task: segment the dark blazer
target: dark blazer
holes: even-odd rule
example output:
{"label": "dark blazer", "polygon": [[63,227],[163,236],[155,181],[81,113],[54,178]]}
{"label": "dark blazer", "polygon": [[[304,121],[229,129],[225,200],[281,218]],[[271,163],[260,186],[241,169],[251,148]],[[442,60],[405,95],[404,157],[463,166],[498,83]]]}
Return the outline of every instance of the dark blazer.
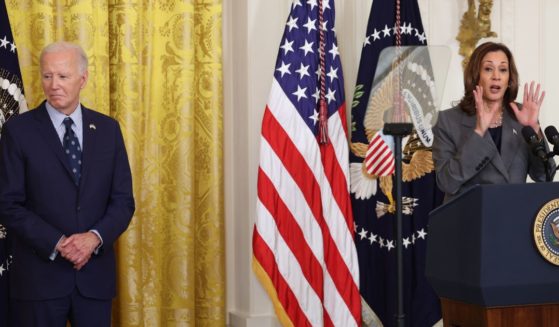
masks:
{"label": "dark blazer", "polygon": [[[437,184],[441,190],[446,193],[446,200],[461,193],[466,189],[477,184],[525,183],[528,175],[535,181],[545,181],[545,171],[543,161],[533,154],[521,133],[523,126],[512,117],[509,111],[505,110],[503,114],[501,144],[500,154],[489,132],[482,137],[475,133],[476,115],[470,116],[457,107],[440,112],[437,123],[434,129],[433,156],[436,172]],[[555,163],[550,159],[551,165],[550,170],[555,168]]]}
{"label": "dark blazer", "polygon": [[[70,294],[75,287],[86,297],[101,299],[111,299],[116,293],[115,259],[113,245],[119,235],[127,229],[135,208],[132,190],[132,179],[125,147],[119,125],[114,119],[86,108],[82,104],[83,120],[83,132],[82,175],[79,187],[74,184],[66,156],[43,102],[38,108],[12,118],[3,126],[0,142],[0,222],[6,226],[13,236],[13,261],[10,274],[10,293],[12,297],[24,300],[42,300],[62,297]],[[103,246],[80,271],[76,271],[70,262],[59,256],[52,262],[49,258],[61,236],[84,232],[95,228],[103,238]]]}

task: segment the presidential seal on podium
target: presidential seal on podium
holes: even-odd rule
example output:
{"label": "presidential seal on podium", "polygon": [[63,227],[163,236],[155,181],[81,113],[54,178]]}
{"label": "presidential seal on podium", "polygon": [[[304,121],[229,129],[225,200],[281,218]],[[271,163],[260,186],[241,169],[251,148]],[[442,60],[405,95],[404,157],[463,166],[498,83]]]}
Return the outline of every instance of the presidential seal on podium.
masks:
{"label": "presidential seal on podium", "polygon": [[533,233],[536,246],[542,257],[551,263],[559,266],[559,199],[555,199],[546,203],[539,211],[534,222]]}

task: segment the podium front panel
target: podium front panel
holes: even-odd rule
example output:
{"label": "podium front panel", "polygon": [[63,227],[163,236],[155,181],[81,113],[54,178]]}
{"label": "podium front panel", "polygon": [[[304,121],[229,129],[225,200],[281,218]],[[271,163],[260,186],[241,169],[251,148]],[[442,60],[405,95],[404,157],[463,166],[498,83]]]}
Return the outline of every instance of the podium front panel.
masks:
{"label": "podium front panel", "polygon": [[548,202],[559,197],[559,183],[532,183],[530,184],[486,185],[476,186],[452,201],[431,212],[429,222],[427,244],[426,274],[437,294],[441,297],[488,307],[552,303],[559,303],[559,266],[555,266],[544,259],[537,250],[533,237],[533,224],[538,211]]}

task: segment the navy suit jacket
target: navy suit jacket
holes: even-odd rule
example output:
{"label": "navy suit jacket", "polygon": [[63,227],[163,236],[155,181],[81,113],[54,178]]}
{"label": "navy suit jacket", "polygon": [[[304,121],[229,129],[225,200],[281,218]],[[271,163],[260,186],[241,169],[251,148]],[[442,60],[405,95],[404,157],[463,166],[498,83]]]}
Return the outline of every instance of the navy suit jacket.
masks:
{"label": "navy suit jacket", "polygon": [[[76,287],[83,296],[99,299],[111,299],[116,294],[116,277],[113,244],[129,224],[135,208],[132,190],[132,179],[125,147],[119,125],[114,119],[83,107],[83,137],[82,174],[79,186],[74,185],[69,165],[60,140],[54,128],[43,102],[38,108],[12,118],[3,126],[0,142],[0,222],[6,226],[13,236],[12,250],[14,255],[10,276],[10,297],[25,300],[44,300],[62,297],[70,294]],[[73,270],[73,264],[59,255],[53,262],[49,258],[61,236],[86,232],[92,229],[98,230],[103,240],[103,245],[97,255],[92,255],[88,263],[79,271]]]}

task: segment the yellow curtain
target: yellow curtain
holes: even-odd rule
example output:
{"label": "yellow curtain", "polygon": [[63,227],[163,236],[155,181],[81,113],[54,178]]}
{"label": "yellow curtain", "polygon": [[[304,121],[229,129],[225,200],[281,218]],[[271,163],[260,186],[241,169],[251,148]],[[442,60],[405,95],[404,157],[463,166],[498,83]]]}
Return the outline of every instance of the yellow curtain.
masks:
{"label": "yellow curtain", "polygon": [[121,124],[132,168],[136,206],[136,212],[130,227],[117,244],[118,276],[118,294],[113,306],[113,326],[225,326],[225,254],[224,243],[222,89],[222,0],[155,0],[6,0],[23,76],[26,97],[30,108],[38,105],[43,98],[39,77],[38,56],[42,47],[50,42],[63,39],[81,44],[88,54],[90,78],[81,98],[83,104],[116,118]]}

